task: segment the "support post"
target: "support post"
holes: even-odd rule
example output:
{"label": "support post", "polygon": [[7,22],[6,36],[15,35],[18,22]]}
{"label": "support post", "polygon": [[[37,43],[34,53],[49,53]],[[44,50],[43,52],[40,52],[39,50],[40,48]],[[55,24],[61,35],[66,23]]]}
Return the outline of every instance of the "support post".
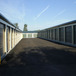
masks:
{"label": "support post", "polygon": [[5,50],[4,50],[7,54],[7,25],[5,25]]}
{"label": "support post", "polygon": [[10,51],[11,49],[11,27],[10,29]]}

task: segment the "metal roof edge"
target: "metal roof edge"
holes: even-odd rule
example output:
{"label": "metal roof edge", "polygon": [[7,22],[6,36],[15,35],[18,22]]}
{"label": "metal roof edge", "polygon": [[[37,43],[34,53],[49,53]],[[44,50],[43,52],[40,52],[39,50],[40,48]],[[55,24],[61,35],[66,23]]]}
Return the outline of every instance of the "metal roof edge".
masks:
{"label": "metal roof edge", "polygon": [[19,28],[18,28],[12,23],[5,17],[0,13],[0,15],[4,20],[6,22],[15,27],[15,28],[20,30],[21,31]]}
{"label": "metal roof edge", "polygon": [[55,26],[51,27],[41,30],[41,31],[46,30],[52,28],[61,26],[73,23],[76,23],[76,20],[71,20],[73,21],[66,22]]}

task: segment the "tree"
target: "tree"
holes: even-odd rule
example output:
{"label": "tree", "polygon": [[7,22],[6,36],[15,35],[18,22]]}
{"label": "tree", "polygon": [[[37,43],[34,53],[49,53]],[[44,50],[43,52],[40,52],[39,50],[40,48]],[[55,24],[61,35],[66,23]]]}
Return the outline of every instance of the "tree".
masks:
{"label": "tree", "polygon": [[19,28],[18,23],[15,23],[15,25],[18,29]]}
{"label": "tree", "polygon": [[23,31],[28,31],[27,28],[27,24],[24,24],[24,28]]}

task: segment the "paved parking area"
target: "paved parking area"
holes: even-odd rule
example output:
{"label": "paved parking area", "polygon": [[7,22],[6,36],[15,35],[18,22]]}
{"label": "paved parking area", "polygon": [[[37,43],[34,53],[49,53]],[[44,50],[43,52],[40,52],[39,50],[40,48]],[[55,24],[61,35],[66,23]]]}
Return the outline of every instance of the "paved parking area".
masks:
{"label": "paved parking area", "polygon": [[22,39],[19,43],[5,58],[2,63],[2,65],[0,65],[0,76],[76,76],[76,48],[71,47],[58,44],[48,41],[37,38],[33,39],[33,38],[31,39]]}

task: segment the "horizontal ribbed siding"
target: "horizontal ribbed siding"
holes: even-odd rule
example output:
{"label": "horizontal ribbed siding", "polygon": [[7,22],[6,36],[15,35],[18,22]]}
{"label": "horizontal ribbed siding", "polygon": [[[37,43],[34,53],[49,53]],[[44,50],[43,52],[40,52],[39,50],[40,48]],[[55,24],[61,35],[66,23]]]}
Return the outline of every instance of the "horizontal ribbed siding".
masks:
{"label": "horizontal ribbed siding", "polygon": [[64,41],[64,28],[59,28],[59,39],[60,41]]}
{"label": "horizontal ribbed siding", "polygon": [[72,43],[72,26],[69,26],[65,28],[65,41],[69,43]]}

